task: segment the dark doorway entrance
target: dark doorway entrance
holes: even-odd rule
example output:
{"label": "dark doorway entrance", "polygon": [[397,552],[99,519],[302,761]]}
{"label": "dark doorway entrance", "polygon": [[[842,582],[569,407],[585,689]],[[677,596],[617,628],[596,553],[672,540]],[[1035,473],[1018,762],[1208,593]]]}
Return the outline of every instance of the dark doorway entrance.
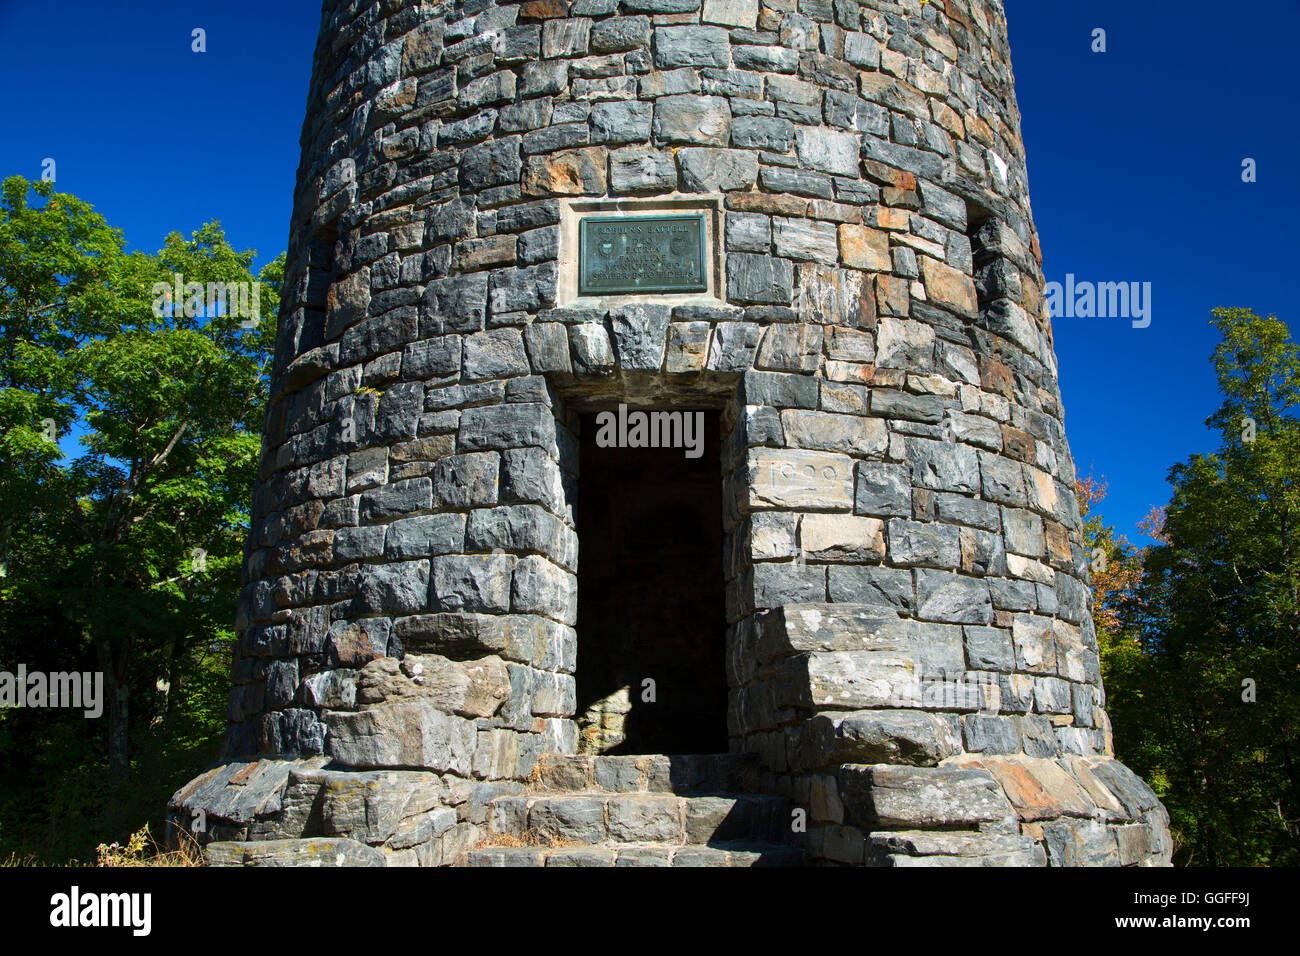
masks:
{"label": "dark doorway entrance", "polygon": [[600,428],[596,414],[583,416],[578,504],[579,572],[577,695],[582,750],[589,753],[638,754],[723,753],[727,752],[725,646],[726,627],[719,413],[703,412],[703,454],[691,459],[681,447],[608,447],[608,431],[598,443]]}

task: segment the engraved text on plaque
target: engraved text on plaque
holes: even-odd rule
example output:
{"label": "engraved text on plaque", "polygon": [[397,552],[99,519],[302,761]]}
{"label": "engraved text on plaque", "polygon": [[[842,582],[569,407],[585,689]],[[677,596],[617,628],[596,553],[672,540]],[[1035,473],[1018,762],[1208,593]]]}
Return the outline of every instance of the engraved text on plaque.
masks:
{"label": "engraved text on plaque", "polygon": [[654,217],[584,217],[579,222],[579,296],[665,292],[678,293],[706,291],[705,227],[703,215]]}

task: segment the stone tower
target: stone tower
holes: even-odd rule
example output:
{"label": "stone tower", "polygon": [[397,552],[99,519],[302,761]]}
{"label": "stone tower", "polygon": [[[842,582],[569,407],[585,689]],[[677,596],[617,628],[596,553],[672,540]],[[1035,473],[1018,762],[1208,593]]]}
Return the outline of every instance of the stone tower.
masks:
{"label": "stone tower", "polygon": [[172,820],[200,833],[216,863],[543,864],[1153,865],[1170,861],[1167,815],[1149,787],[1113,758],[1075,493],[1000,0],[325,0],[303,135],[277,358],[245,565],[224,762],[175,794]]}

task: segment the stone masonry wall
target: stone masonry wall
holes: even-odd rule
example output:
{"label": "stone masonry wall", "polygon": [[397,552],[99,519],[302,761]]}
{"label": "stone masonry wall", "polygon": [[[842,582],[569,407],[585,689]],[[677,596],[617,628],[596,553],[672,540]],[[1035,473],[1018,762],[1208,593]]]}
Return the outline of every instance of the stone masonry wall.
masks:
{"label": "stone masonry wall", "polygon": [[[996,0],[470,0],[326,0],[305,124],[276,371],[246,562],[225,763],[176,796],[178,814],[206,807],[227,839],[301,835],[321,788],[363,778],[396,788],[389,827],[358,840],[398,855],[447,832],[472,842],[487,799],[525,782],[544,753],[575,753],[577,413],[620,401],[723,409],[731,749],[761,756],[765,788],[807,809],[809,856],[836,863],[1134,864],[1169,861],[1166,817],[1152,791],[1113,759],[1075,494],[1001,3]],[[571,204],[599,200],[630,216],[664,201],[695,202],[712,217],[721,264],[713,295],[579,298],[567,284]],[[419,862],[452,862],[455,849],[421,854]]]}

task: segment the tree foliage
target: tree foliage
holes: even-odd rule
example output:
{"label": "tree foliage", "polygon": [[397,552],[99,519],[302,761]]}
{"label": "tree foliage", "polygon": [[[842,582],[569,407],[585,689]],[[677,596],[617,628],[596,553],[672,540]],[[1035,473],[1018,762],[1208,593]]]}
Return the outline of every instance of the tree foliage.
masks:
{"label": "tree foliage", "polygon": [[[173,232],[156,254],[127,251],[123,236],[82,200],[15,177],[0,189],[0,564],[0,670],[103,671],[107,701],[100,721],[53,709],[0,711],[0,752],[8,770],[0,797],[0,839],[5,847],[57,859],[135,830],[140,812],[156,816],[170,786],[209,759],[222,725],[227,664],[249,495],[256,469],[284,258],[252,275],[253,251],[235,251],[216,222],[186,238]],[[256,322],[218,294],[239,282],[259,297]],[[174,288],[177,279],[199,284],[192,303],[158,291]]]}
{"label": "tree foliage", "polygon": [[[1296,527],[1300,472],[1300,361],[1284,322],[1242,309],[1219,309],[1212,316],[1222,339],[1212,358],[1224,401],[1207,423],[1221,438],[1218,452],[1194,455],[1171,470],[1172,498],[1166,510],[1153,514],[1146,529],[1156,544],[1119,562],[1131,582],[1116,593],[1103,575],[1097,595],[1099,630],[1110,710],[1120,756],[1154,783],[1169,808],[1177,836],[1178,862],[1209,865],[1294,865],[1300,862],[1300,640],[1296,589],[1300,548]],[[1087,530],[1103,548],[1109,530],[1094,521]]]}

